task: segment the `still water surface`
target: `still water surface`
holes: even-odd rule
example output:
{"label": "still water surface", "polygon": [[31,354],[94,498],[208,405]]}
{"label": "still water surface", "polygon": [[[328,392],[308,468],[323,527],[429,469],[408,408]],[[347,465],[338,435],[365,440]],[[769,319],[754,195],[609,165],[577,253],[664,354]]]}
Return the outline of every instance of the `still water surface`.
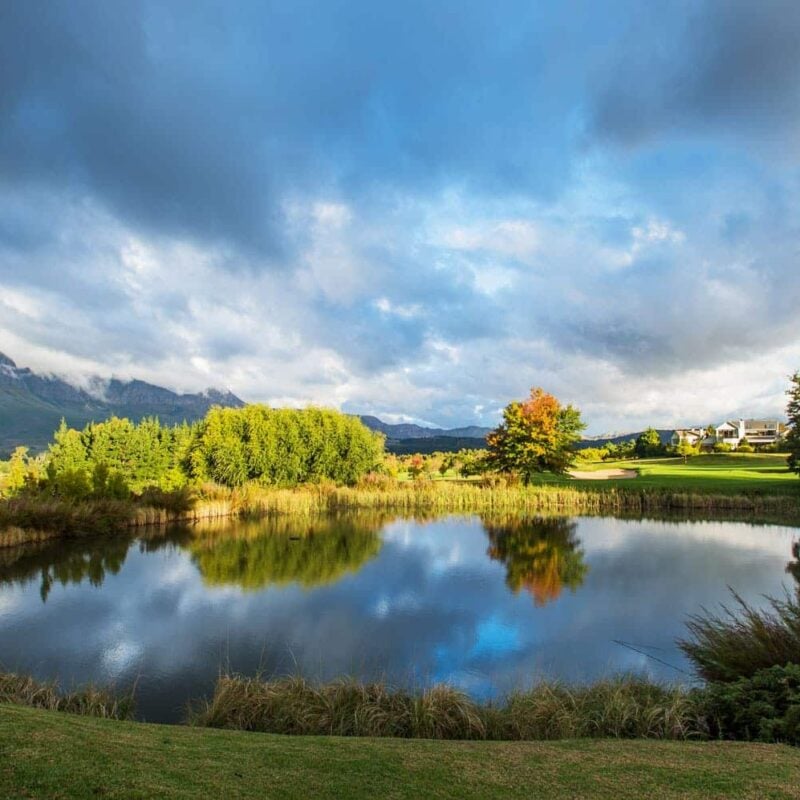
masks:
{"label": "still water surface", "polygon": [[[0,550],[0,668],[60,679],[65,686],[92,681],[125,687],[135,681],[139,716],[152,721],[179,721],[188,699],[210,694],[220,668],[250,674],[299,672],[319,680],[348,674],[408,684],[447,681],[483,698],[544,676],[579,682],[621,670],[636,670],[658,678],[687,681],[688,665],[675,644],[687,615],[728,600],[730,586],[748,600],[763,605],[763,596],[795,588],[787,568],[799,529],[728,522],[667,522],[589,518],[535,520],[452,517],[423,521],[373,516],[347,516],[309,521],[273,520],[197,526],[191,529]],[[627,643],[655,657],[650,658],[614,641]]]}

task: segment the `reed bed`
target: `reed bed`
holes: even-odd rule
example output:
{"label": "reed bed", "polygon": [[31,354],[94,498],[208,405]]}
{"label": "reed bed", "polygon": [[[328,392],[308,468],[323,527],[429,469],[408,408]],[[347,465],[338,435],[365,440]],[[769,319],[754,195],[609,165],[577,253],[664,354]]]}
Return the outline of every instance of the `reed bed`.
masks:
{"label": "reed bed", "polygon": [[114,533],[127,526],[132,518],[133,508],[131,502],[118,500],[90,500],[78,502],[55,498],[46,498],[38,496],[22,496],[0,502],[0,546],[16,545],[29,541],[40,541],[51,538]]}
{"label": "reed bed", "polygon": [[350,487],[321,484],[285,489],[250,485],[237,489],[205,487],[199,492],[193,512],[205,516],[227,516],[233,514],[315,514],[353,510],[371,510],[405,512],[475,513],[496,511],[572,513],[634,513],[669,512],[708,513],[732,511],[754,514],[782,513],[797,516],[800,512],[800,495],[750,495],[678,493],[661,489],[616,487],[591,488],[547,485],[529,486],[487,486],[473,483],[420,481],[416,482],[394,482],[378,488]]}
{"label": "reed bed", "polygon": [[458,513],[487,513],[617,515],[706,515],[734,514],[772,521],[800,522],[800,495],[774,494],[715,494],[678,492],[662,489],[611,486],[591,488],[554,485],[525,486],[432,481],[400,482],[389,479],[348,488],[327,483],[281,488],[250,484],[234,488],[206,485],[173,493],[147,493],[131,501],[100,500],[73,501],[35,497],[21,497],[0,503],[0,547],[57,536],[75,536],[111,533],[125,528],[247,516],[278,515],[307,516],[354,511],[390,512],[408,515]]}
{"label": "reed bed", "polygon": [[134,713],[133,691],[119,695],[107,688],[89,686],[70,692],[61,692],[54,682],[39,682],[28,676],[24,676],[13,673],[0,673],[0,702],[10,703],[54,711],[62,711],[80,715],[122,720],[133,719]]}
{"label": "reed bed", "polygon": [[708,729],[698,691],[662,686],[637,677],[625,676],[578,687],[543,682],[526,691],[515,692],[499,703],[478,703],[450,685],[436,685],[417,692],[391,687],[382,682],[364,683],[347,679],[317,685],[299,676],[268,680],[231,675],[219,677],[212,699],[194,707],[189,716],[190,725],[294,735],[321,735],[484,740],[542,740],[601,737],[679,739],[707,737]]}

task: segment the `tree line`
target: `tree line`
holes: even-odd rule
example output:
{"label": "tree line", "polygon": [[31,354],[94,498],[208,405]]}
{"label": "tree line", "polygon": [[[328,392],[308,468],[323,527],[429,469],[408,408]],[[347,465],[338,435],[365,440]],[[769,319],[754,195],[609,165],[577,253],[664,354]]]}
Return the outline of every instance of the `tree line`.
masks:
{"label": "tree line", "polygon": [[[563,404],[540,388],[534,388],[525,400],[512,402],[504,409],[502,422],[487,438],[487,449],[480,451],[398,457],[384,454],[384,436],[367,428],[358,418],[323,408],[277,409],[257,404],[238,409],[214,407],[204,419],[191,425],[164,426],[152,417],[137,423],[116,417],[76,430],[62,422],[45,456],[31,458],[25,448],[17,448],[5,468],[4,490],[7,495],[31,488],[70,498],[104,497],[123,498],[152,488],[171,493],[193,483],[212,482],[233,488],[252,482],[272,486],[291,486],[322,481],[353,484],[374,472],[394,478],[403,472],[416,479],[455,472],[465,477],[491,472],[511,474],[528,484],[537,472],[567,473],[578,455],[576,446],[585,427],[578,408]],[[650,457],[675,452],[686,457],[693,446],[685,443],[668,449],[655,429],[649,428],[634,440],[580,451],[583,459]],[[800,372],[791,376],[787,413],[791,428],[785,441],[790,469],[800,474]]]}
{"label": "tree line", "polygon": [[137,422],[115,417],[86,425],[82,430],[69,428],[63,420],[44,456],[31,458],[25,448],[17,448],[11,459],[5,483],[7,494],[29,489],[76,499],[95,497],[123,499],[152,488],[170,492],[194,483],[212,482],[233,488],[251,482],[274,486],[289,486],[326,480],[350,485],[380,465],[383,457],[384,437],[368,429],[358,419],[333,410],[316,408],[296,409],[275,409],[260,405],[250,405],[240,409],[212,408],[205,418],[193,424],[163,425],[154,417]]}

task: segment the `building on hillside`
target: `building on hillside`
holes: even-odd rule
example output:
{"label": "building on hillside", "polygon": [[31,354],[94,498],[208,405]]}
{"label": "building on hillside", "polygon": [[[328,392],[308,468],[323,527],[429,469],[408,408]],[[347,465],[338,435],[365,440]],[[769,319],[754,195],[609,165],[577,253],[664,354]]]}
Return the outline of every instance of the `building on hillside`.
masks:
{"label": "building on hillside", "polygon": [[693,445],[699,444],[705,449],[712,449],[716,444],[725,443],[735,450],[744,441],[757,448],[776,444],[788,434],[789,426],[777,420],[749,419],[740,419],[733,421],[727,421],[713,427],[713,433],[703,428],[675,429],[669,442],[675,447],[682,442],[687,442]]}
{"label": "building on hillside", "polygon": [[736,421],[727,421],[716,427],[716,433],[715,438],[717,442],[726,442],[736,449],[744,440],[755,447],[774,445],[788,434],[788,426],[778,420],[750,419],[740,419]]}

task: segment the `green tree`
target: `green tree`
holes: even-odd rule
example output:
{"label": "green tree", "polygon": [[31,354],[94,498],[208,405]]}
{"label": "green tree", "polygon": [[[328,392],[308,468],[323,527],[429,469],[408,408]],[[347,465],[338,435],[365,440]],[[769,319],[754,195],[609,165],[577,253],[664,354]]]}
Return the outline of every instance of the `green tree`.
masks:
{"label": "green tree", "polygon": [[789,452],[788,463],[790,469],[800,475],[800,371],[796,371],[791,377],[790,389],[786,392],[788,396],[787,413],[790,429],[785,441]]}
{"label": "green tree", "polygon": [[4,488],[7,495],[14,495],[21,491],[29,481],[35,479],[36,473],[32,460],[28,454],[28,447],[16,447],[8,463],[8,473],[6,478]]}
{"label": "green tree", "polygon": [[684,463],[686,463],[689,457],[699,454],[699,446],[690,442],[686,439],[682,439],[677,446],[675,451],[678,455],[683,457]]}
{"label": "green tree", "polygon": [[635,441],[634,449],[635,455],[639,458],[647,458],[664,455],[665,449],[658,431],[651,427],[640,434]]}
{"label": "green tree", "polygon": [[62,418],[60,425],[54,435],[54,441],[49,445],[48,462],[49,467],[57,473],[69,471],[88,470],[89,460],[86,444],[80,431],[68,428],[66,421]]}
{"label": "green tree", "polygon": [[557,399],[540,388],[533,388],[528,399],[523,402],[513,401],[504,410],[502,424],[487,436],[491,465],[499,471],[519,473],[527,485],[535,473],[547,472],[565,473],[572,464],[575,457],[574,445],[580,438],[581,431],[585,428],[578,410],[571,405],[562,406]]}
{"label": "green tree", "polygon": [[200,480],[210,480],[229,486],[239,486],[251,480],[265,484],[289,486],[301,483],[331,480],[352,485],[362,476],[379,466],[383,456],[384,438],[364,426],[358,419],[329,409],[273,409],[260,405],[251,405],[240,409],[214,408],[195,428],[185,461],[193,478]]}
{"label": "green tree", "polygon": [[488,451],[483,449],[479,450],[467,449],[461,449],[457,455],[457,466],[459,474],[463,477],[468,477],[480,475],[486,472],[488,468]]}
{"label": "green tree", "polygon": [[447,473],[455,468],[457,464],[457,457],[455,453],[446,453],[442,455],[441,462],[438,469],[441,476],[446,477]]}

